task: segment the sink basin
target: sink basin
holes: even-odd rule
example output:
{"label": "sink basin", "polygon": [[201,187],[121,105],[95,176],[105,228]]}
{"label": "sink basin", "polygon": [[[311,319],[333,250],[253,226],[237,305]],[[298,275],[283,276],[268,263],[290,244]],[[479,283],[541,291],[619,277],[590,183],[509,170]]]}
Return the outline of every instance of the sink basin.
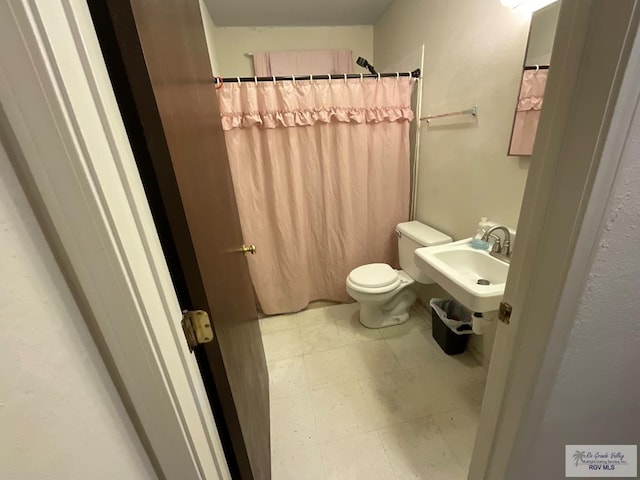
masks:
{"label": "sink basin", "polygon": [[[507,263],[491,256],[487,250],[479,250],[471,247],[471,238],[440,246],[419,248],[415,252],[414,258],[417,266],[430,276],[437,283],[457,300],[472,311],[479,312],[486,312],[498,310],[503,295],[509,267]],[[484,283],[490,284],[478,284],[479,279]]]}

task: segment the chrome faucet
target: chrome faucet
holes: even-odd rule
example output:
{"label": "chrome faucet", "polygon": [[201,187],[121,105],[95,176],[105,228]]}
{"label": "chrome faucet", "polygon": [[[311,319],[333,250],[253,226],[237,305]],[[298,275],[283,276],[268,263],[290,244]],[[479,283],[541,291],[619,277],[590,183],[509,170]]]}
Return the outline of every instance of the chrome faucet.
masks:
{"label": "chrome faucet", "polygon": [[[494,241],[490,254],[495,257],[507,263],[510,263],[512,251],[511,248],[511,241],[509,229],[507,227],[500,225],[496,225],[489,228],[485,233],[482,238],[483,241],[488,242],[491,237]],[[503,233],[504,239],[503,241],[497,236],[493,232],[500,229]]]}

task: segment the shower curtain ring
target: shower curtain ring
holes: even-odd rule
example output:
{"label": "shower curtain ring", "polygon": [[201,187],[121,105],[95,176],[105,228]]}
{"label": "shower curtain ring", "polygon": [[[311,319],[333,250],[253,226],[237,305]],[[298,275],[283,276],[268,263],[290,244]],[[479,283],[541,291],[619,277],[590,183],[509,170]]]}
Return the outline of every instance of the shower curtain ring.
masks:
{"label": "shower curtain ring", "polygon": [[314,75],[310,74],[310,83],[313,83],[313,76]]}
{"label": "shower curtain ring", "polygon": [[295,85],[296,81],[295,75],[292,75],[292,81]]}
{"label": "shower curtain ring", "polygon": [[379,83],[381,76],[379,72],[378,71],[377,76],[377,80]]}
{"label": "shower curtain ring", "polygon": [[237,83],[240,84],[241,82],[239,75],[237,78]]}
{"label": "shower curtain ring", "polygon": [[258,76],[254,76],[254,83],[257,85],[258,82],[257,77]]}
{"label": "shower curtain ring", "polygon": [[344,75],[344,82],[347,83],[347,75],[346,73],[342,74]]}
{"label": "shower curtain ring", "polygon": [[396,72],[396,78],[398,81],[400,77],[400,73],[398,72]]}
{"label": "shower curtain ring", "polygon": [[274,76],[272,76],[272,80],[274,85],[276,84],[276,77]]}
{"label": "shower curtain ring", "polygon": [[536,72],[539,71],[539,66],[537,63],[535,66],[536,68]]}
{"label": "shower curtain ring", "polygon": [[363,79],[363,75],[364,74],[360,73],[360,80],[362,83]]}

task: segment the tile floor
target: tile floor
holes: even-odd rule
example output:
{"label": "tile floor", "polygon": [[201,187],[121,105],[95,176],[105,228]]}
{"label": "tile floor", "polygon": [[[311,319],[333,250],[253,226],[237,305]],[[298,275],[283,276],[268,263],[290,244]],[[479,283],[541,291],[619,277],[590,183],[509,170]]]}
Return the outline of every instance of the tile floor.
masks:
{"label": "tile floor", "polygon": [[445,355],[431,336],[430,315],[423,306],[414,306],[410,320],[405,324],[380,330],[365,329],[358,321],[358,304],[346,304],[307,310],[296,314],[267,317],[260,320],[270,379],[273,480],[293,479],[298,480],[342,479],[349,480],[397,479],[464,480],[468,470],[487,372],[467,353],[453,357]]}

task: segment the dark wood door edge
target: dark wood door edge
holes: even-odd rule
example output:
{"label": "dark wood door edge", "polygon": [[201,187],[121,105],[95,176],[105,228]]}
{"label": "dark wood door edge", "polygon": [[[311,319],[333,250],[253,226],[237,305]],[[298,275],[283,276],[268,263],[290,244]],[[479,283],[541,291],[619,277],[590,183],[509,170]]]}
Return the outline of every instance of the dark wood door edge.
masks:
{"label": "dark wood door edge", "polygon": [[[125,0],[89,0],[89,7],[115,94],[143,184],[181,308],[186,309],[202,309],[210,311],[201,282],[189,285],[186,279],[190,275],[200,276],[174,174],[168,149],[146,69],[143,55],[129,2]],[[239,462],[248,465],[247,452],[234,452],[231,429],[241,435],[237,418],[226,418],[222,410],[221,396],[230,394],[229,385],[217,385],[201,345],[195,353],[230,471],[233,478],[251,478],[250,471],[241,472]],[[210,352],[217,356],[222,366],[219,347],[214,341],[209,348]],[[243,444],[241,436],[236,443]]]}

